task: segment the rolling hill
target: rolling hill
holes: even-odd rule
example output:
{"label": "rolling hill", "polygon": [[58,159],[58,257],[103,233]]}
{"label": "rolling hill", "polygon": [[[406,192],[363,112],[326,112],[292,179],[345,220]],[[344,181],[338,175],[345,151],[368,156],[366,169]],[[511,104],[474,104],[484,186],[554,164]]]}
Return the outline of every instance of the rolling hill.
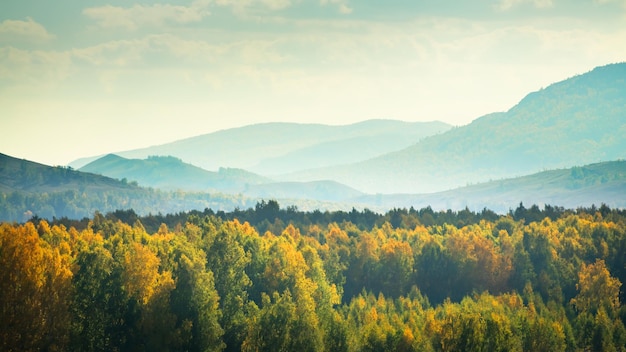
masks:
{"label": "rolling hill", "polygon": [[211,172],[184,162],[177,158],[169,156],[153,156],[146,159],[128,159],[113,154],[109,154],[90,163],[80,168],[80,171],[99,174],[114,178],[136,181],[140,186],[158,188],[165,190],[175,190],[216,192],[216,191],[233,193],[239,192],[247,186],[271,182],[267,178],[239,169],[232,169],[220,168],[218,172]]}
{"label": "rolling hill", "polygon": [[363,193],[333,181],[295,182],[277,182],[241,169],[225,168],[220,168],[218,172],[208,171],[186,163],[175,157],[149,157],[145,159],[127,159],[113,154],[109,154],[82,167],[80,171],[93,173],[129,181],[135,181],[141,186],[161,189],[203,192],[218,192],[232,194],[242,194],[249,198],[286,199],[304,199],[324,201],[339,201],[363,195]]}
{"label": "rolling hill", "polygon": [[97,211],[104,213],[121,209],[133,209],[139,214],[171,213],[190,210],[210,208],[214,210],[232,210],[236,208],[246,208],[254,206],[258,200],[237,195],[230,195],[218,193],[178,192],[168,192],[140,187],[134,184],[91,173],[82,172],[62,167],[53,167],[0,154],[0,221],[25,221],[35,215],[48,219],[64,217],[75,219],[92,216]]}
{"label": "rolling hill", "polygon": [[[232,211],[237,208],[244,209],[254,207],[261,199],[239,194],[169,191],[141,187],[133,183],[91,173],[78,171],[63,167],[53,167],[0,154],[0,221],[28,221],[33,215],[48,219],[66,217],[72,219],[79,219],[93,216],[96,211],[104,213],[122,209],[132,209],[139,215],[158,214],[169,214],[183,211],[211,209],[215,211]],[[333,210],[350,208],[348,205],[329,201],[309,199],[304,200],[292,195],[305,194],[310,196],[321,195],[321,198],[331,198],[341,194],[348,198],[362,194],[344,186],[331,182],[315,182],[302,185],[289,185],[282,191],[278,188],[278,194],[291,199],[271,198],[279,200],[282,205],[287,206],[294,205],[303,210],[325,209]],[[115,163],[117,156],[107,156],[104,161]],[[240,170],[226,170],[222,172],[239,174]],[[254,192],[260,193],[265,189],[259,186]],[[278,185],[267,184],[269,191]]]}
{"label": "rolling hill", "polygon": [[280,180],[303,181],[331,179],[370,193],[416,193],[435,192],[493,179],[514,177],[546,170],[626,158],[626,62],[599,67],[587,73],[570,78],[528,95],[508,112],[490,114],[477,119],[468,125],[452,129],[444,133],[426,138],[416,144],[405,149],[368,160],[347,165],[316,169],[280,176]]}
{"label": "rolling hill", "polygon": [[394,207],[413,207],[417,209],[429,206],[436,210],[458,210],[468,207],[472,210],[480,210],[484,208],[503,213],[518,206],[520,202],[529,205],[536,204],[540,206],[547,204],[572,208],[595,205],[599,206],[603,203],[615,208],[626,208],[626,161],[620,160],[564,169],[545,171],[526,176],[487,182],[447,191],[429,194],[413,195],[406,194],[363,196],[353,200],[376,208],[388,209]]}
{"label": "rolling hill", "polygon": [[45,193],[60,192],[79,189],[84,191],[89,190],[104,190],[127,191],[139,189],[137,186],[99,175],[93,175],[62,167],[53,167],[21,159],[14,158],[4,154],[0,154],[0,192],[6,192],[21,191],[29,193]]}
{"label": "rolling hill", "polygon": [[[152,147],[114,153],[125,158],[142,159],[155,155],[170,155],[207,170],[217,170],[221,167],[241,168],[270,175],[363,160],[404,148],[417,142],[422,138],[449,130],[451,126],[441,122],[405,122],[389,120],[371,120],[344,126],[334,126],[318,124],[272,123],[259,124],[224,130]],[[91,157],[74,161],[69,165],[75,168],[79,168],[100,157]]]}

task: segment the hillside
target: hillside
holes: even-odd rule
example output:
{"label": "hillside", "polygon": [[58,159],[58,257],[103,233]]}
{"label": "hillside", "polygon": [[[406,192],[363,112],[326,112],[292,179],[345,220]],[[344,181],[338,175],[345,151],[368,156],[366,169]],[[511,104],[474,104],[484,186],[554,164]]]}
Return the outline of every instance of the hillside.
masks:
{"label": "hillside", "polygon": [[258,175],[243,170],[222,168],[217,172],[208,171],[182,161],[174,157],[161,157],[153,156],[146,159],[127,159],[113,154],[109,154],[86,165],[78,170],[99,174],[114,178],[135,181],[141,186],[157,188],[168,190],[207,191],[238,192],[248,185],[251,185],[270,182],[270,180]]}
{"label": "hillside", "polygon": [[[270,183],[262,185],[247,184],[241,187],[251,187],[250,192],[243,195],[238,191],[230,193],[221,192],[171,191],[140,187],[129,179],[121,180],[62,167],[53,167],[0,154],[0,221],[26,221],[34,216],[48,219],[66,217],[72,219],[79,219],[91,216],[96,212],[106,213],[121,209],[132,209],[139,215],[176,213],[183,211],[211,209],[215,211],[253,208],[261,199],[276,199],[286,206],[295,206],[304,210],[327,210],[350,209],[352,204],[337,201],[363,195],[358,191],[331,181],[325,181],[306,183]],[[242,170],[232,169],[222,169],[216,174],[226,180],[241,179],[251,174]],[[102,160],[102,164],[116,165],[127,160],[110,154]],[[153,162],[160,160],[176,164],[180,162],[173,158],[151,158]]]}
{"label": "hillside", "polygon": [[626,97],[626,63],[599,67],[585,74],[571,78],[530,94],[507,112],[490,114],[477,119],[468,125],[452,129],[447,132],[427,138],[408,148],[365,161],[339,167],[315,169],[303,172],[284,175],[280,179],[295,181],[307,181],[319,179],[331,179],[370,193],[416,193],[435,192],[498,178],[508,178],[538,172],[542,170],[568,167],[618,159],[626,157]]}
{"label": "hillside", "polygon": [[320,143],[293,151],[277,157],[265,159],[258,164],[249,168],[258,173],[266,175],[274,175],[291,172],[295,170],[302,170],[309,169],[313,164],[317,167],[327,167],[351,163],[355,161],[364,160],[383,155],[391,151],[399,151],[419,141],[414,134],[386,134],[382,133],[374,136],[365,136]]}
{"label": "hillside", "polygon": [[93,175],[62,167],[53,167],[25,160],[19,159],[0,153],[0,192],[22,191],[30,193],[44,193],[59,192],[78,189],[83,190],[117,190],[121,191],[134,190],[139,188],[133,185],[106,177],[98,175]]}
{"label": "hillside", "polygon": [[484,208],[503,213],[516,208],[521,202],[527,205],[536,204],[540,206],[547,204],[572,208],[605,204],[611,207],[626,208],[626,160],[591,164],[581,167],[546,171],[522,177],[492,181],[437,193],[417,195],[398,194],[391,195],[364,196],[353,200],[374,207],[381,208],[404,207],[408,208],[412,206],[417,209],[429,206],[436,210],[444,210],[448,209],[459,210],[468,207],[473,210],[480,210]]}
{"label": "hillside", "polygon": [[[318,124],[276,123],[265,123],[224,130],[161,145],[136,150],[116,152],[116,154],[126,158],[143,159],[153,155],[170,155],[207,170],[217,170],[221,167],[240,168],[261,172],[268,175],[296,171],[316,167],[320,167],[364,160],[389,152],[400,150],[419,141],[425,137],[446,131],[452,126],[439,122],[418,122],[412,123],[389,120],[371,120],[344,126],[333,126]],[[93,157],[73,161],[70,166],[79,168],[100,157]],[[364,142],[373,138],[379,142],[362,149]],[[341,149],[329,148],[329,143],[336,143]]]}
{"label": "hillside", "polygon": [[34,215],[48,219],[64,217],[75,219],[92,216],[96,211],[104,213],[120,209],[133,209],[139,214],[171,213],[196,209],[230,210],[254,206],[257,200],[239,195],[228,195],[219,193],[165,192],[158,190],[146,189],[130,183],[103,176],[60,167],[52,167],[0,154],[0,221],[25,221]]}
{"label": "hillside", "polygon": [[140,186],[156,188],[163,190],[176,190],[206,192],[218,192],[232,194],[242,194],[248,198],[285,199],[304,199],[322,201],[339,201],[363,195],[363,193],[333,181],[297,182],[276,182],[241,169],[225,168],[220,168],[218,172],[211,172],[183,162],[179,159],[174,157],[149,157],[145,159],[127,159],[113,154],[109,154],[82,167],[80,171],[100,174],[105,176],[137,182]]}

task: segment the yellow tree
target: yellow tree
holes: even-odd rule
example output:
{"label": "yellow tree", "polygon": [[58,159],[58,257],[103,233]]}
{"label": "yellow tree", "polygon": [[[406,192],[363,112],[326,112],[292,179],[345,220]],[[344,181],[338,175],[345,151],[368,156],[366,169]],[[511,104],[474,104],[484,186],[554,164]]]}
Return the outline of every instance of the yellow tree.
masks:
{"label": "yellow tree", "polygon": [[[35,350],[61,350],[66,347],[69,331],[68,306],[72,274],[69,268],[69,259],[67,255],[61,255],[59,249],[52,247],[41,239],[33,224],[29,222],[22,226],[15,226],[7,224],[0,224],[0,350],[20,350],[24,351]],[[46,222],[42,227],[43,231],[50,232]]]}
{"label": "yellow tree", "polygon": [[572,299],[572,303],[580,312],[588,312],[593,314],[603,307],[608,312],[616,312],[620,308],[619,295],[621,283],[617,278],[612,277],[604,261],[599,259],[593,264],[587,265],[583,263],[582,267],[578,275],[579,278],[577,288],[579,292],[577,296]]}

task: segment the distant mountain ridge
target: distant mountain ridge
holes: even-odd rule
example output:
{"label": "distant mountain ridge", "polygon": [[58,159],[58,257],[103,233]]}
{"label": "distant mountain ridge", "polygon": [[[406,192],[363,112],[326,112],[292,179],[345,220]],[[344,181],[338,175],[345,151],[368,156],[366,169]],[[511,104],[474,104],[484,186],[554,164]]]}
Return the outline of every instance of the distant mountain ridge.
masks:
{"label": "distant mountain ridge", "polygon": [[[246,209],[254,206],[261,199],[235,194],[196,192],[163,191],[158,189],[144,188],[132,183],[90,173],[73,170],[67,167],[53,167],[13,157],[0,153],[0,221],[26,221],[35,216],[48,219],[65,217],[76,219],[93,216],[95,212],[105,213],[122,209],[132,209],[139,214],[166,214],[184,211],[211,209],[215,211],[232,211],[237,208]],[[332,210],[347,206],[335,202],[295,199],[278,199],[283,206],[295,205],[302,209],[328,209]],[[320,194],[316,187],[326,188],[330,182],[314,182],[303,186]],[[109,156],[104,160],[114,161],[117,156]],[[340,190],[348,189],[338,185]]]}
{"label": "distant mountain ridge", "polygon": [[[248,209],[261,199],[277,199],[282,206],[297,205],[300,209],[345,210],[367,208],[385,213],[388,209],[405,207],[461,210],[466,207],[476,210],[487,208],[503,213],[518,206],[521,201],[528,206],[533,204],[572,207],[606,204],[618,208],[626,208],[626,161],[622,160],[594,164],[568,169],[552,170],[513,179],[504,179],[432,194],[417,194],[367,195],[331,181],[319,181],[307,183],[270,183],[250,186],[246,195],[236,194],[189,192],[168,192],[140,187],[131,183],[63,167],[52,167],[0,154],[0,221],[25,221],[34,215],[50,219],[54,217],[67,217],[77,219],[92,215],[96,211],[104,213],[120,209],[134,209],[138,214],[159,213],[168,213],[209,208],[219,210]],[[321,195],[327,200],[314,200]]]}
{"label": "distant mountain ridge", "polygon": [[279,179],[294,181],[306,181],[318,179],[331,179],[370,193],[420,193],[440,191],[490,179],[514,177],[545,170],[626,158],[626,70],[626,62],[596,68],[590,72],[565,80],[528,95],[507,112],[490,114],[477,119],[471,123],[425,139],[405,149],[368,160],[337,167],[316,169],[284,175]]}
{"label": "distant mountain ridge", "polygon": [[110,177],[130,181],[136,181],[140,186],[156,188],[164,190],[177,190],[216,193],[242,194],[250,198],[287,199],[308,199],[322,201],[339,201],[363,195],[363,193],[334,181],[290,182],[278,182],[241,169],[225,168],[220,168],[218,172],[208,171],[184,162],[177,158],[169,156],[153,156],[146,159],[129,159],[113,154],[109,154],[82,167],[79,171],[99,174]]}
{"label": "distant mountain ridge", "polygon": [[515,178],[496,180],[446,191],[428,194],[403,194],[362,196],[354,199],[353,202],[376,208],[388,209],[395,207],[399,208],[412,206],[417,209],[429,206],[436,210],[460,210],[468,207],[472,210],[479,211],[485,208],[501,213],[516,208],[520,202],[528,206],[535,204],[541,206],[545,205],[562,206],[568,208],[586,207],[593,205],[599,206],[603,204],[616,208],[626,208],[626,161],[619,160],[563,169],[544,171],[529,175]]}
{"label": "distant mountain ridge", "polygon": [[100,175],[91,175],[64,167],[53,167],[26,160],[16,158],[0,153],[0,192],[22,191],[30,193],[40,193],[59,192],[78,189],[87,190],[115,189],[116,190],[131,190],[136,189],[139,187],[124,182]]}
{"label": "distant mountain ridge", "polygon": [[169,156],[152,156],[145,159],[129,159],[113,154],[109,154],[82,167],[78,170],[85,172],[89,172],[119,179],[125,178],[129,181],[137,181],[141,186],[157,188],[168,190],[179,190],[213,192],[217,191],[226,192],[236,192],[249,185],[271,182],[266,178],[243,170],[222,168],[217,172],[211,172],[184,162],[177,158]]}
{"label": "distant mountain ridge", "polygon": [[[241,168],[268,175],[278,174],[311,168],[342,164],[347,161],[364,160],[393,151],[400,150],[428,136],[446,131],[453,126],[440,122],[406,122],[391,120],[369,120],[349,125],[337,126],[317,124],[281,123],[264,123],[229,129],[176,141],[171,143],[134,150],[118,152],[114,153],[125,158],[142,159],[155,155],[170,155],[207,170],[217,170],[221,167]],[[80,168],[100,157],[91,157],[73,161],[70,166]],[[343,149],[328,149],[329,143],[340,143]],[[369,148],[360,148],[366,144]],[[350,147],[353,142],[357,147]]]}

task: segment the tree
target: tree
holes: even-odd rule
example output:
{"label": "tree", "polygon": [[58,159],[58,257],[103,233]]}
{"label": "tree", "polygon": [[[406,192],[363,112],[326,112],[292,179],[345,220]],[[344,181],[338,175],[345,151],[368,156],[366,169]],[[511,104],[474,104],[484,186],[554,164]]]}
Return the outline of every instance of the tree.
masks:
{"label": "tree", "polygon": [[[65,241],[52,246],[42,240],[33,224],[29,222],[22,226],[14,226],[7,224],[0,224],[0,350],[23,350],[27,351],[42,350],[49,350],[53,351],[66,349],[69,336],[69,305],[72,275],[70,268],[71,259],[65,253],[69,252]],[[50,230],[46,221],[41,221],[42,233]]]}
{"label": "tree", "polygon": [[603,260],[598,259],[594,264],[587,265],[583,263],[580,271],[578,275],[578,281],[577,288],[579,292],[577,296],[570,301],[576,308],[579,312],[588,312],[595,314],[600,308],[604,308],[607,312],[612,313],[610,317],[614,317],[616,312],[620,306],[619,295],[621,283],[617,278],[613,278],[610,273]]}

